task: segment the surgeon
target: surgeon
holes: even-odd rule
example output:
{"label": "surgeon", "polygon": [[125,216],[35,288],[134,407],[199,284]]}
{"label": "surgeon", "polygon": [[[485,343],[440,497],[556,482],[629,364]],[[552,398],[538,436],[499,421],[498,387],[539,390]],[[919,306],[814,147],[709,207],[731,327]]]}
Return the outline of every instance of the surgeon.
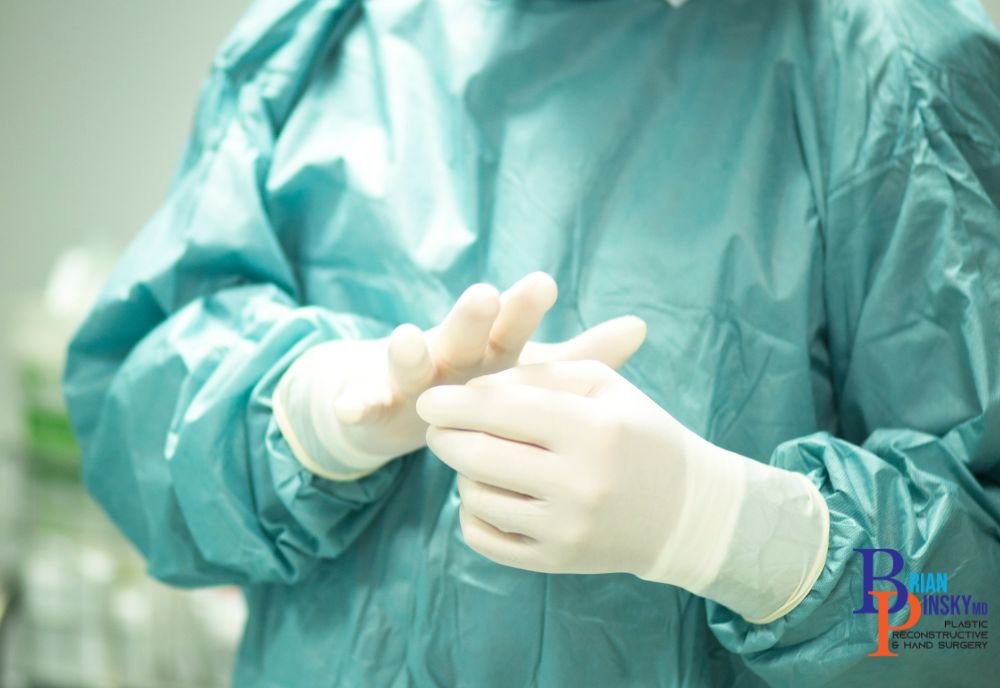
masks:
{"label": "surgeon", "polygon": [[[1000,666],[994,649],[898,649],[898,657],[874,657],[881,625],[941,631],[942,618],[919,612],[905,585],[909,573],[948,573],[949,591],[988,605],[1000,601],[1000,41],[976,0],[851,1],[605,0],[273,0],[255,2],[219,52],[203,93],[192,137],[166,203],[132,244],[70,348],[64,389],[84,453],[85,483],[163,581],[182,586],[239,585],[250,613],[233,680],[236,686],[640,686],[991,685]],[[867,592],[893,591],[884,609]]]}

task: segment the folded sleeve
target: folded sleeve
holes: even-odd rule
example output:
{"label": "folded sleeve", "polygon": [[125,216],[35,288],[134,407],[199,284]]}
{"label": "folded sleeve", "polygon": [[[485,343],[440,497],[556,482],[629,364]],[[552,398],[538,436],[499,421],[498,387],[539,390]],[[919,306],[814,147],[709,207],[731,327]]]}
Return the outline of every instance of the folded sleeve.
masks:
{"label": "folded sleeve", "polygon": [[84,478],[89,490],[147,559],[153,576],[180,585],[297,581],[319,560],[336,558],[368,526],[397,482],[403,462],[395,462],[357,482],[329,482],[303,469],[276,428],[269,400],[280,374],[308,347],[329,339],[382,337],[390,328],[372,314],[352,313],[338,304],[303,304],[293,254],[294,236],[271,223],[264,191],[272,147],[318,54],[351,9],[341,2],[271,2],[255,4],[222,48],[202,94],[194,132],[167,201],[123,256],[97,303],[70,345],[64,388],[73,425],[83,448]]}
{"label": "folded sleeve", "polygon": [[[831,511],[828,559],[809,596],[790,614],[770,624],[754,626],[717,604],[709,603],[709,623],[715,635],[753,671],[772,685],[904,685],[985,685],[994,680],[1000,661],[994,639],[985,649],[940,648],[900,650],[898,661],[868,657],[876,648],[876,616],[853,613],[863,605],[862,548],[891,548],[900,552],[905,566],[899,577],[906,584],[910,573],[948,573],[948,592],[995,605],[1000,599],[1000,204],[1000,95],[996,86],[974,76],[930,67],[908,52],[899,67],[899,86],[890,86],[892,69],[879,74],[884,83],[857,97],[868,100],[858,157],[870,156],[864,167],[832,186],[825,199],[825,299],[828,348],[838,416],[838,431],[791,440],[775,449],[771,464],[803,473],[817,484]],[[994,65],[993,77],[1000,73],[996,42],[979,43],[973,56]],[[942,631],[945,618],[926,611],[914,630]],[[889,560],[877,560],[878,573],[889,573]],[[910,612],[906,608],[890,618],[900,624]]]}

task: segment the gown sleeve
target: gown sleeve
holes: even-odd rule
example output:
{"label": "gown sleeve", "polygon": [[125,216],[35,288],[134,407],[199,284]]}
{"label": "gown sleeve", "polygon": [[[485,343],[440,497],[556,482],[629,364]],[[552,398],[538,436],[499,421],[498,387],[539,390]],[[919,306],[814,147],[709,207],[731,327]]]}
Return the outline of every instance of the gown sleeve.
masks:
{"label": "gown sleeve", "polygon": [[296,240],[271,225],[264,188],[274,142],[308,76],[308,69],[353,8],[346,2],[288,2],[255,3],[220,50],[201,96],[194,131],[166,202],[127,251],[69,348],[64,387],[72,422],[82,446],[85,485],[144,556],[154,577],[179,585],[240,584],[297,581],[319,560],[336,558],[372,520],[402,471],[400,460],[359,481],[337,484],[303,470],[276,428],[269,400],[280,375],[305,348],[328,339],[385,336],[390,326],[364,314],[302,304],[296,266],[286,247]]}
{"label": "gown sleeve", "polygon": [[[994,680],[1000,661],[995,639],[984,649],[955,649],[899,650],[901,658],[876,658],[876,615],[853,613],[863,605],[863,557],[856,548],[895,548],[905,564],[897,578],[907,585],[909,573],[948,573],[948,594],[969,595],[972,601],[997,604],[1000,594],[1000,84],[1000,50],[996,38],[969,40],[959,34],[949,38],[954,69],[903,50],[900,59],[882,68],[877,85],[842,98],[835,110],[841,125],[865,122],[837,141],[858,140],[840,156],[869,157],[863,168],[833,185],[825,199],[825,297],[828,349],[839,420],[838,432],[795,439],[778,446],[769,459],[773,465],[803,473],[814,481],[829,504],[831,524],[827,562],[812,591],[799,607],[772,624],[753,626],[718,604],[708,603],[710,627],[723,644],[770,685],[971,685]],[[942,631],[945,617],[928,613],[912,630]],[[890,573],[892,561],[885,555],[873,559],[877,574]],[[894,626],[908,619],[909,608],[889,616]]]}

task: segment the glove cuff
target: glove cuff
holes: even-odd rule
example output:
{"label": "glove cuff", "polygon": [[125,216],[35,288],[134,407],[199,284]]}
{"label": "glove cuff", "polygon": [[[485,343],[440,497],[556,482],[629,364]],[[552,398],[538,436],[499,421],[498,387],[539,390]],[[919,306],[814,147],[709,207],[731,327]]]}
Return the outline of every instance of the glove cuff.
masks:
{"label": "glove cuff", "polygon": [[793,497],[785,506],[788,519],[802,519],[798,522],[793,522],[782,527],[783,532],[774,539],[774,543],[798,541],[800,557],[794,560],[798,563],[788,569],[789,584],[798,578],[798,583],[784,602],[773,612],[757,616],[750,612],[741,612],[748,622],[756,624],[770,623],[788,614],[804,600],[821,574],[827,559],[830,521],[828,506],[818,489],[806,476],[796,473],[789,473],[799,481],[808,497]]}
{"label": "glove cuff", "polygon": [[800,474],[776,468],[727,451],[690,432],[685,442],[685,486],[683,506],[675,528],[647,578],[676,585],[728,607],[753,624],[770,623],[794,609],[810,592],[826,561],[830,515],[825,500],[809,479]]}
{"label": "glove cuff", "polygon": [[325,343],[312,348],[297,359],[281,378],[272,399],[275,421],[296,459],[308,470],[324,478],[339,481],[356,480],[375,471],[392,458],[362,451],[349,443],[333,409],[333,404],[347,380],[348,366],[343,364],[353,359],[349,351],[351,343],[339,341]]}
{"label": "glove cuff", "polygon": [[738,475],[743,482],[742,499],[729,505],[736,524],[727,543],[720,542],[724,553],[714,580],[697,593],[723,605],[740,614],[750,623],[759,624],[771,623],[793,610],[810,592],[826,561],[829,531],[829,511],[824,498],[808,478],[801,474],[773,467],[714,447],[715,451],[724,452],[740,462],[742,469]]}

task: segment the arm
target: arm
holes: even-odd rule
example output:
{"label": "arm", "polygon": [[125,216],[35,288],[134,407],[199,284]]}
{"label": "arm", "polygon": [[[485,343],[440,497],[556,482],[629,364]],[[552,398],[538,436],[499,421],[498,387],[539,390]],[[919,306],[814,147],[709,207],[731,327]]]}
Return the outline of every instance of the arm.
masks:
{"label": "arm", "polygon": [[[770,464],[805,474],[817,484],[830,509],[830,543],[826,564],[807,599],[787,616],[765,626],[753,626],[721,606],[709,603],[710,626],[726,648],[741,655],[749,667],[774,685],[799,683],[805,675],[814,683],[861,684],[880,676],[932,685],[987,679],[987,670],[999,666],[995,648],[979,651],[910,651],[895,661],[867,657],[875,650],[876,616],[852,613],[863,606],[863,558],[857,548],[894,548],[902,554],[904,584],[909,573],[948,572],[950,592],[970,595],[976,600],[996,601],[1000,563],[1000,269],[1000,104],[995,79],[1000,70],[996,40],[962,47],[968,74],[932,67],[902,49],[874,93],[858,93],[859,98],[898,105],[890,121],[859,129],[872,137],[853,144],[845,133],[831,167],[838,169],[837,155],[869,154],[862,168],[835,181],[825,200],[826,262],[825,292],[830,353],[840,421],[838,437],[822,434],[791,441],[775,449]],[[913,630],[941,630],[945,617],[926,615]],[[982,61],[992,65],[993,83],[974,76]],[[878,573],[888,573],[888,559],[877,561]],[[905,620],[910,609],[891,616],[896,624]],[[838,114],[870,110],[829,107]]]}
{"label": "arm", "polygon": [[93,494],[149,561],[151,574],[179,585],[298,580],[318,558],[337,556],[370,521],[404,465],[397,461],[359,482],[336,484],[305,472],[278,431],[269,404],[277,379],[297,356],[314,344],[331,339],[377,337],[388,333],[386,324],[351,313],[301,306],[293,268],[267,215],[263,186],[276,133],[305,81],[309,66],[344,16],[339,3],[285,2],[254,6],[222,48],[203,92],[194,133],[166,203],[131,247],[70,347],[65,386],[71,417],[83,447],[85,481]]}

